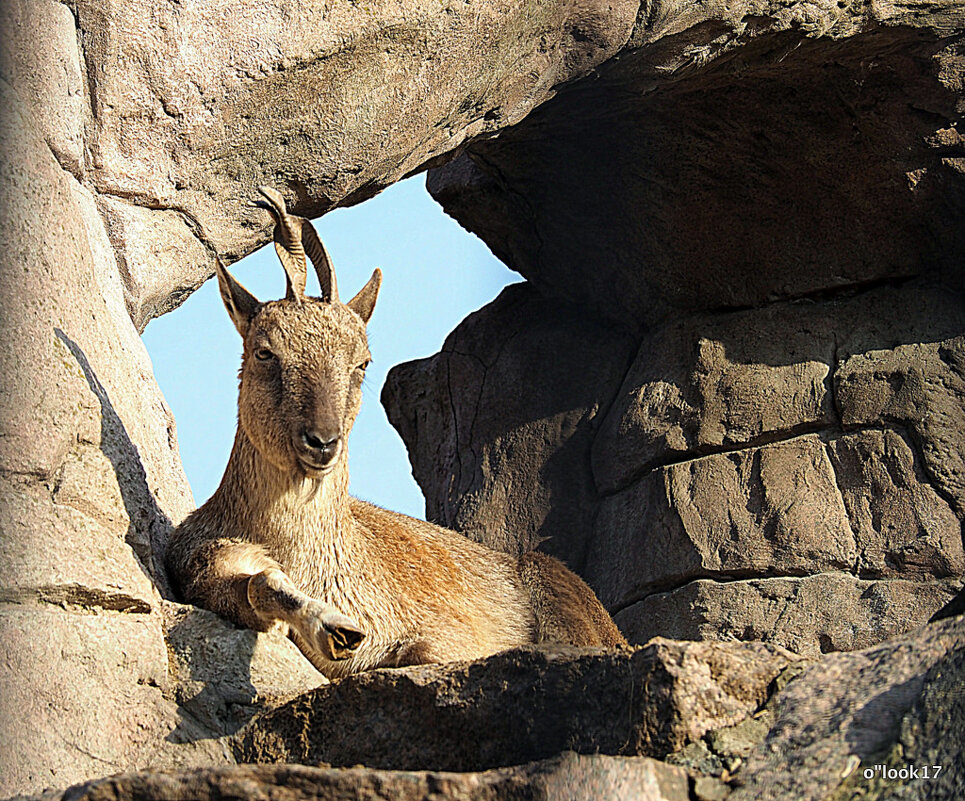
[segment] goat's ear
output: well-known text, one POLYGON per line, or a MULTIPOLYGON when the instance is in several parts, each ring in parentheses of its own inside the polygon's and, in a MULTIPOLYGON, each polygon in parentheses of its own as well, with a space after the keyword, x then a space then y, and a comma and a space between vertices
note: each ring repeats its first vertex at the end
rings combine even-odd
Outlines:
POLYGON ((216 272, 221 296, 228 313, 241 336, 245 337, 250 322, 257 310, 260 303, 247 289, 230 275, 220 260, 216 258, 216 272))
POLYGON ((372 315, 381 284, 382 274, 380 269, 376 268, 372 276, 367 283, 346 305, 362 318, 363 322, 367 324, 372 315))

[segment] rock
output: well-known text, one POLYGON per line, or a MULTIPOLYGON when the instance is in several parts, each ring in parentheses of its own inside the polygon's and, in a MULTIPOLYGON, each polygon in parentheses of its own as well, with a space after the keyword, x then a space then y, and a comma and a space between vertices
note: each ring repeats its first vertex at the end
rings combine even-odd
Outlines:
POLYGON ((235 754, 241 762, 291 762, 345 766, 357 764, 386 769, 477 770, 545 758, 568 748, 582 753, 663 756, 715 728, 731 725, 754 713, 765 702, 772 679, 797 658, 782 649, 758 644, 680 643, 658 639, 633 652, 546 648, 511 651, 479 661, 363 673, 299 696, 281 707, 255 717, 236 737, 235 754))
POLYGON ((847 426, 867 425, 882 421, 907 427, 921 447, 925 469, 938 490, 952 502, 959 517, 965 516, 965 337, 960 336, 943 341, 902 344, 890 350, 872 350, 856 353, 845 360, 836 372, 835 379, 843 424, 847 426))
POLYGON ((817 657, 824 653, 864 648, 906 632, 927 621, 933 613, 960 590, 961 580, 929 581, 883 580, 865 581, 846 574, 832 573, 796 578, 777 578, 728 581, 698 580, 667 593, 654 594, 614 614, 614 620, 631 643, 641 643, 658 634, 678 639, 763 641, 779 645, 807 657, 817 657))
POLYGON ((646 335, 593 445, 594 476, 602 493, 610 494, 628 486, 633 480, 654 467, 720 450, 735 449, 832 427, 836 420, 830 383, 831 366, 835 363, 834 329, 824 313, 815 313, 814 304, 781 304, 754 311, 689 317, 669 322, 646 335))
POLYGON ((774 301, 935 273, 962 289, 965 237, 960 221, 965 211, 965 166, 956 143, 965 59, 954 37, 965 25, 955 2, 940 2, 933 15, 896 4, 839 7, 830 2, 773 4, 713 1, 697 5, 674 1, 645 7, 625 48, 588 80, 572 84, 498 138, 471 143, 457 159, 430 172, 429 189, 450 215, 485 241, 501 260, 533 282, 544 294, 580 304, 641 333, 683 315, 725 309, 755 308, 774 301))
POLYGON ((8 199, 0 213, 0 234, 7 243, 0 272, 0 292, 5 299, 0 330, 5 345, 0 354, 0 469, 3 639, 10 652, 0 666, 4 750, 0 770, 0 795, 80 780, 93 774, 145 766, 163 746, 163 738, 177 723, 176 705, 163 695, 167 663, 156 584, 166 584, 153 559, 153 543, 166 533, 165 525, 190 507, 190 494, 180 468, 167 413, 144 350, 104 262, 97 261, 105 234, 91 196, 60 165, 30 116, 30 107, 5 81, 0 82, 4 112, 0 121, 0 183, 8 199), (16 720, 15 737, 7 728, 16 720))
POLYGON ((0 604, 0 633, 6 654, 0 673, 0 720, 3 724, 3 768, 0 790, 5 796, 26 789, 34 791, 53 785, 62 785, 85 777, 151 765, 158 749, 158 741, 174 729, 178 721, 175 705, 165 698, 167 655, 156 618, 140 609, 94 613, 94 602, 77 603, 65 598, 62 608, 45 603, 0 604))
POLYGON ((738 787, 730 797, 734 801, 749 799, 798 799, 808 801, 833 797, 956 798, 965 787, 959 769, 963 714, 961 687, 965 674, 965 620, 958 618, 926 626, 908 635, 861 652, 830 655, 788 684, 772 701, 776 721, 763 741, 749 756, 735 779, 738 787), (895 769, 910 766, 945 765, 944 777, 907 781, 864 777, 877 763, 895 769))
POLYGON ((808 302, 780 303, 749 311, 696 315, 674 320, 647 333, 593 444, 594 476, 602 493, 610 494, 624 488, 650 469, 690 458, 767 443, 809 432, 835 429, 841 422, 851 427, 882 424, 885 420, 871 408, 855 409, 854 380, 845 363, 855 354, 892 349, 901 344, 949 339, 965 329, 965 306, 960 295, 930 282, 914 282, 898 287, 879 287, 848 297, 808 302))
POLYGON ((894 431, 867 431, 823 441, 814 434, 761 447, 708 456, 655 470, 628 489, 602 501, 585 570, 586 578, 606 605, 621 609, 651 593, 677 587, 696 578, 724 579, 812 574, 845 570, 863 578, 884 577, 902 578, 959 577, 965 571, 960 522, 948 503, 926 481, 907 440, 894 431))
POLYGON ((233 734, 258 711, 327 682, 288 639, 275 632, 259 634, 250 629, 238 628, 214 613, 192 606, 163 602, 166 638, 169 648, 169 672, 176 683, 175 694, 181 716, 188 716, 215 735, 233 734))
POLYGON ((683 771, 651 759, 566 754, 544 762, 477 773, 395 772, 361 768, 329 769, 290 765, 243 765, 170 774, 145 773, 118 776, 35 797, 36 801, 197 801, 221 801, 234 798, 256 801, 337 801, 350 798, 390 801, 421 801, 430 797, 467 801, 549 801, 563 797, 575 801, 595 801, 602 798, 630 798, 646 801, 689 801, 688 778, 683 771))
POLYGON ((946 577, 961 576, 965 571, 965 558, 962 551, 961 522, 948 503, 928 482, 908 440, 894 430, 862 432, 834 439, 827 445, 836 479, 851 524, 859 554, 855 569, 860 576, 946 577))
POLYGON ((115 240, 122 262, 139 263, 139 254, 178 249, 189 231, 205 248, 189 247, 180 268, 171 260, 154 266, 150 281, 142 285, 136 272, 129 288, 132 306, 146 315, 171 305, 164 297, 213 270, 212 250, 230 262, 268 241, 270 225, 266 214, 247 206, 256 185, 269 184, 284 192, 294 212, 313 218, 339 204, 357 203, 432 160, 442 158, 467 140, 515 124, 561 84, 588 73, 627 42, 638 6, 626 0, 608 4, 554 2, 534 7, 498 0, 470 6, 410 0, 380 10, 347 2, 329 5, 244 3, 228 7, 190 6, 160 7, 150 2, 82 2, 73 5, 84 64, 92 78, 91 179, 100 193, 156 211, 155 222, 126 229, 125 241, 115 240))
POLYGON ((128 200, 101 195, 96 199, 110 240, 117 253, 117 264, 124 287, 124 298, 128 311, 137 330, 142 333, 150 320, 177 307, 210 276, 209 263, 212 257, 192 228, 193 221, 182 212, 176 210, 150 209, 139 206, 128 200))
POLYGON ((601 502, 585 576, 606 606, 621 608, 657 591, 701 577, 718 578, 803 574, 850 568, 857 560, 856 544, 823 442, 814 435, 762 447, 710 456, 656 470, 626 490, 601 502))
POLYGON ((86 168, 83 136, 85 124, 91 124, 90 110, 85 93, 85 83, 73 14, 68 6, 54 0, 9 0, 0 10, 0 27, 5 33, 5 45, 0 51, 0 73, 12 84, 20 88, 19 97, 27 114, 31 117, 60 165, 80 179, 86 168), (37 46, 37 31, 43 31, 42 46, 37 46))
POLYGON ((467 318, 447 339, 440 355, 392 368, 381 395, 389 418, 408 446, 414 474, 427 499, 427 518, 501 550, 517 554, 540 546, 578 570, 584 561, 598 496, 589 467, 589 451, 600 416, 620 382, 632 346, 629 338, 572 309, 548 302, 527 285, 511 285, 489 306, 467 318))

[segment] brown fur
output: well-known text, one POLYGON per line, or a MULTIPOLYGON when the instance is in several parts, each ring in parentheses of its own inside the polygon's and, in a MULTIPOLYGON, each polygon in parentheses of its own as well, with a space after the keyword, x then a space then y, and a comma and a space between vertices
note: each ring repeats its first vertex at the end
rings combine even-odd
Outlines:
POLYGON ((224 478, 214 495, 173 532, 167 555, 168 569, 186 599, 259 631, 281 626, 323 674, 333 677, 378 667, 478 658, 516 646, 547 640, 583 645, 614 646, 626 642, 589 587, 559 561, 538 552, 516 558, 487 548, 453 532, 349 497, 346 441, 360 407, 362 373, 370 357, 364 327, 373 309, 380 273, 348 304, 339 303, 332 274, 332 301, 301 297, 297 271, 285 300, 261 304, 219 266, 218 277, 226 307, 244 340, 239 399, 239 427, 224 478))

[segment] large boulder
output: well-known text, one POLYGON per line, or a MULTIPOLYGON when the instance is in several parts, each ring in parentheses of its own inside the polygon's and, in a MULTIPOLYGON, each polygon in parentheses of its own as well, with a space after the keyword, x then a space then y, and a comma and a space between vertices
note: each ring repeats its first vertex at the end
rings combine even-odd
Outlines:
POLYGON ((938 3, 926 12, 921 5, 709 0, 700 4, 672 0, 644 5, 625 48, 590 79, 573 84, 500 137, 471 144, 457 160, 430 172, 429 188, 450 214, 488 243, 498 256, 549 295, 580 303, 636 331, 698 311, 754 307, 775 301, 937 272, 961 287, 965 260, 965 166, 959 122, 965 60, 959 38, 965 19, 957 2, 938 3))
POLYGON ((546 758, 567 749, 585 753, 662 757, 715 729, 736 724, 758 711, 769 696, 774 679, 800 659, 781 648, 759 644, 684 643, 658 639, 635 651, 605 651, 556 647, 512 651, 475 662, 378 671, 361 674, 315 690, 256 717, 236 738, 236 755, 241 762, 291 762, 345 766, 357 764, 390 769, 478 770, 546 758))
POLYGON ((98 192, 126 282, 128 305, 138 326, 181 301, 213 272, 215 252, 230 262, 266 242, 267 217, 247 204, 256 186, 266 183, 285 191, 293 211, 313 218, 337 205, 358 202, 476 136, 490 134, 515 123, 567 81, 587 74, 627 42, 638 6, 626 0, 604 5, 561 0, 537 5, 500 0, 469 4, 408 0, 381 7, 351 2, 253 0, 231 5, 196 3, 161 6, 149 1, 82 0, 72 5, 84 71, 90 83, 84 102, 74 101, 87 117, 83 180, 98 192))
POLYGON ((526 283, 508 286, 484 311, 469 316, 447 339, 439 355, 392 369, 383 388, 382 401, 390 420, 409 445, 414 474, 427 498, 427 518, 501 550, 519 553, 540 547, 581 570, 598 500, 589 458, 597 429, 618 388, 632 347, 631 337, 608 328, 576 307, 549 302, 526 283))
POLYGON ((959 616, 862 652, 830 655, 789 683, 772 701, 774 721, 761 743, 749 753, 735 780, 736 789, 730 801, 793 799, 808 801, 830 798, 874 797, 904 799, 958 799, 965 790, 961 767, 961 742, 965 732, 965 704, 961 690, 965 679, 965 621, 959 616), (908 772, 916 768, 917 779, 908 772))
POLYGON ((382 801, 422 801, 427 798, 454 799, 461 801, 554 801, 562 797, 575 801, 596 801, 603 798, 632 798, 642 801, 690 801, 689 780, 684 770, 650 759, 568 754, 542 762, 475 773, 397 772, 365 768, 336 769, 286 765, 244 765, 170 773, 129 774, 95 781, 60 792, 51 792, 34 797, 33 801, 255 801, 346 801, 350 799, 378 799, 382 801))

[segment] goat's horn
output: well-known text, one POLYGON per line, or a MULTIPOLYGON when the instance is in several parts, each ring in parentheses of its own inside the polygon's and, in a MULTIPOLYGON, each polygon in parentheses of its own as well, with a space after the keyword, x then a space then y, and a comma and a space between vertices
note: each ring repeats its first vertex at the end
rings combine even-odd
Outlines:
POLYGON ((279 192, 268 186, 259 186, 258 191, 268 202, 256 201, 256 205, 271 211, 276 221, 274 236, 275 250, 285 271, 287 279, 287 295, 289 299, 302 300, 305 295, 307 273, 305 249, 302 243, 302 230, 306 221, 299 217, 288 214, 284 199, 279 192))
POLYGON ((308 220, 303 220, 301 231, 303 249, 311 261, 318 276, 322 299, 333 303, 338 301, 337 281, 333 265, 328 253, 317 233, 312 223, 308 220))

